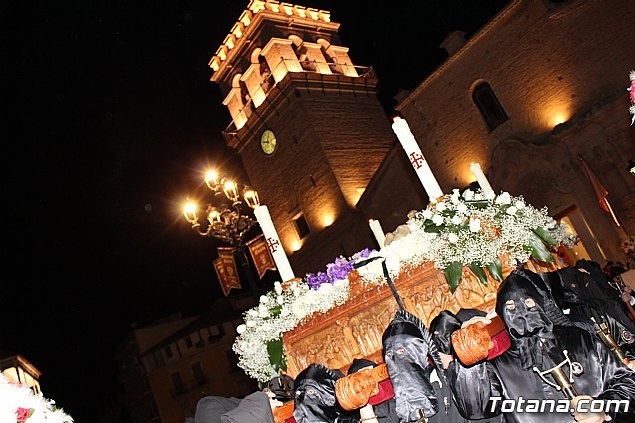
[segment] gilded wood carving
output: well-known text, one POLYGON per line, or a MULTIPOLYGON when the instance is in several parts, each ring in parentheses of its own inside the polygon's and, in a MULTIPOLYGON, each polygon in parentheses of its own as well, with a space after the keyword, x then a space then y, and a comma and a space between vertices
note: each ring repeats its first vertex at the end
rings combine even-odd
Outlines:
MULTIPOLYGON (((349 299, 346 303, 332 309, 326 313, 315 316, 282 336, 287 356, 287 373, 294 377, 311 363, 318 363, 334 369, 341 369, 345 374, 353 358, 363 357, 379 363, 383 362, 381 336, 398 309, 398 305, 388 285, 377 286, 365 284, 359 278, 352 274, 349 299)), ((400 274, 393 282, 406 309, 421 319, 427 326, 440 311, 449 310, 455 313, 462 308, 476 308, 487 311, 494 307, 496 292, 500 283, 489 277, 487 285, 481 284, 468 268, 463 268, 463 278, 456 291, 452 294, 441 271, 434 269, 432 263, 425 263, 400 274)), ((555 271, 559 265, 528 261, 524 267, 536 272, 555 271)), ((508 275, 512 268, 504 265, 503 275, 508 275)))

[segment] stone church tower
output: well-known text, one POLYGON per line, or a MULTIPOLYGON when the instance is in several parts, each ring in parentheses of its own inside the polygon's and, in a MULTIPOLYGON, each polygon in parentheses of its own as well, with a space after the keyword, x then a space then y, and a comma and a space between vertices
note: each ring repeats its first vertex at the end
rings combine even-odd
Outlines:
POLYGON ((376 95, 375 89, 378 82, 372 68, 356 66, 352 62, 338 35, 339 24, 330 20, 330 12, 274 1, 252 0, 244 11, 210 61, 210 67, 214 70, 211 80, 218 84, 232 119, 224 134, 227 145, 239 154, 252 187, 258 191, 261 202, 268 206, 274 224, 297 277, 321 270, 338 255, 349 256, 367 247, 378 247, 368 224, 368 219, 355 206, 396 140, 385 112, 376 95))

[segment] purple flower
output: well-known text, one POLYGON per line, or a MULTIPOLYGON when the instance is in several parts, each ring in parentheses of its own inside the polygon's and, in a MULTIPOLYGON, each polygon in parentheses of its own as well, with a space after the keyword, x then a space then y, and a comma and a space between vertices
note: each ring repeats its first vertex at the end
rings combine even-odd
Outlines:
POLYGON ((350 261, 341 256, 335 259, 335 263, 331 263, 326 266, 326 273, 322 272, 318 272, 317 274, 307 274, 305 279, 310 288, 317 291, 322 283, 332 283, 337 280, 342 280, 346 279, 349 273, 354 269, 353 265, 356 262, 369 257, 374 250, 369 249, 365 249, 353 255, 350 261))
POLYGON ((371 253, 375 251, 376 250, 365 248, 367 249, 362 250, 357 253, 354 254, 351 258, 352 261, 356 262, 367 258, 370 257, 371 253))
POLYGON ((348 275, 353 269, 353 264, 342 257, 338 257, 335 262, 327 265, 327 274, 332 281, 345 279, 348 275))
POLYGON ((306 278, 307 283, 311 289, 316 290, 324 283, 330 283, 331 281, 326 273, 322 272, 318 272, 317 274, 308 274, 306 278))

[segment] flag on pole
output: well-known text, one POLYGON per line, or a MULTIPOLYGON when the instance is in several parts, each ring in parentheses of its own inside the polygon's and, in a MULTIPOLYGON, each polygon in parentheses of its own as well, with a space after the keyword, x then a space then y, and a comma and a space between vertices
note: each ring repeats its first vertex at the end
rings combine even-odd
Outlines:
POLYGON ((267 270, 271 270, 275 271, 276 267, 264 236, 265 235, 261 234, 249 242, 245 243, 249 250, 254 264, 258 273, 259 277, 261 280, 267 270))
POLYGON ((588 179, 592 186, 598 200, 600 208, 609 214, 610 210, 606 199, 608 192, 598 179, 593 172, 588 166, 586 162, 582 156, 578 156, 582 163, 582 167, 588 179))
POLYGON ((232 288, 240 289, 241 286, 234 258, 234 249, 226 247, 217 247, 219 257, 213 261, 213 264, 217 274, 221 288, 226 298, 232 288))
POLYGON ((608 192, 593 172, 589 167, 583 157, 579 154, 579 158, 582 164, 582 167, 588 179, 591 184, 597 198, 600 208, 604 211, 610 214, 614 221, 619 228, 620 224, 619 221, 613 211, 609 202, 607 198, 608 192))

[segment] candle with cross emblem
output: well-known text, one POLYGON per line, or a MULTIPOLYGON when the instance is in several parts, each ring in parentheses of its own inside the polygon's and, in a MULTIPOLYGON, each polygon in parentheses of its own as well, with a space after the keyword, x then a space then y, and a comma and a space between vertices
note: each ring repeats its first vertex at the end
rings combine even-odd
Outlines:
POLYGON ((411 131, 405 119, 397 116, 393 118, 392 128, 399 140, 419 178, 430 200, 433 201, 444 195, 443 192, 438 184, 411 131))
POLYGON ((289 262, 278 236, 267 207, 263 205, 260 205, 254 208, 254 214, 262 230, 264 236, 283 283, 295 278, 295 276, 289 262))

